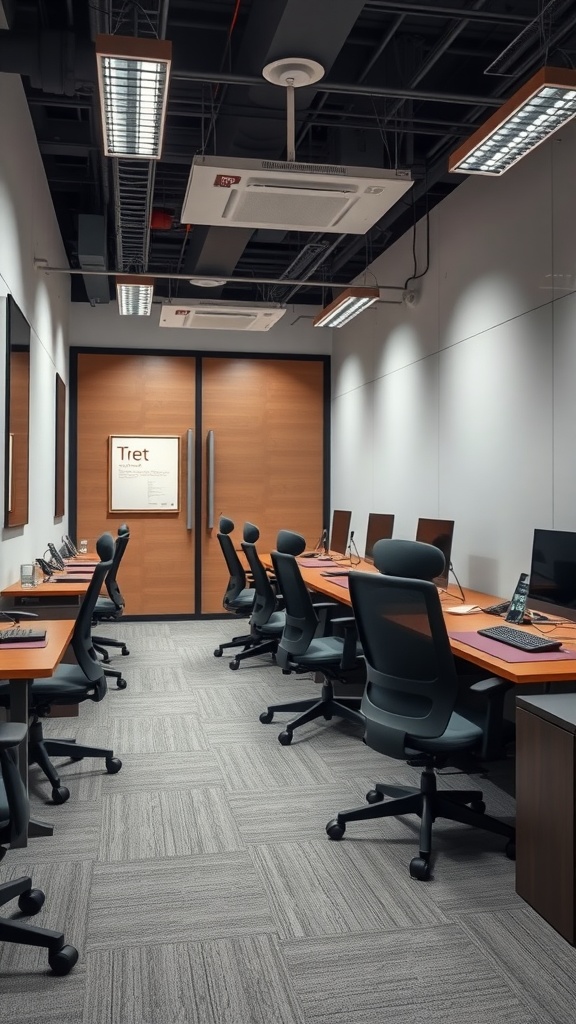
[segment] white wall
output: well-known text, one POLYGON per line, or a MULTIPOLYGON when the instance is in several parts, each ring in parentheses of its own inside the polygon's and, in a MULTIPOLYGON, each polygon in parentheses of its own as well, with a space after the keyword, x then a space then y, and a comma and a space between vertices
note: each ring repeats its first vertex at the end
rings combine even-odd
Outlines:
POLYGON ((290 306, 280 321, 267 332, 238 332, 159 328, 160 304, 154 303, 150 317, 122 317, 118 315, 117 305, 114 301, 109 304, 91 307, 88 303, 72 303, 70 317, 70 345, 75 346, 114 348, 140 348, 157 350, 236 352, 247 352, 281 354, 329 354, 331 350, 331 331, 312 327, 312 319, 317 311, 309 306, 290 306))
MULTIPOLYGON (((396 513, 395 536, 414 538, 418 516, 455 518, 453 564, 463 584, 507 596, 521 571, 528 571, 534 527, 576 530, 576 398, 576 196, 574 190, 576 131, 574 122, 499 179, 470 178, 431 213, 430 269, 415 285, 420 297, 417 307, 378 304, 333 335, 333 507, 351 508, 359 548, 363 542, 368 511, 396 513)), ((402 285, 412 270, 411 232, 371 266, 379 283, 402 285)), ((425 222, 418 223, 419 269, 425 266, 425 222)))
MULTIPOLYGON (((47 541, 58 540, 67 529, 66 520, 54 521, 55 405, 55 375, 57 371, 67 384, 67 340, 70 279, 66 276, 48 278, 35 272, 33 262, 37 256, 62 266, 67 263, 27 103, 19 76, 0 74, 0 298, 11 294, 30 324, 31 336, 29 523, 21 528, 3 529, 0 553, 0 585, 4 586, 18 577, 20 563, 30 561, 45 550, 47 541)), ((2 368, 0 420, 4 428, 5 318, 0 317, 0 364, 2 368)), ((0 454, 1 516, 3 520, 4 444, 2 439, 0 454)))

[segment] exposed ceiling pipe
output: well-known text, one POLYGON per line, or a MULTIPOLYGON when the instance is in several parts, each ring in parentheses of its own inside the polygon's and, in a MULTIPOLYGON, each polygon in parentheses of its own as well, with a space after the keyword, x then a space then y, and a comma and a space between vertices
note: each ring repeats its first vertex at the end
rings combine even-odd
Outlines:
POLYGON ((426 17, 448 19, 467 19, 472 21, 517 26, 525 26, 533 19, 524 15, 509 12, 483 11, 474 12, 466 8, 454 8, 437 4, 427 4, 411 2, 411 0, 367 0, 367 8, 408 14, 425 15, 426 17))
MULTIPOLYGON (((410 99, 416 101, 471 105, 481 104, 485 106, 500 107, 501 101, 494 98, 468 94, 420 91, 408 88, 400 89, 373 85, 369 86, 323 81, 321 91, 335 94, 377 96, 403 100, 410 99)), ((174 68, 171 74, 171 81, 190 81, 231 84, 254 87, 264 87, 269 88, 269 84, 262 78, 256 76, 222 72, 207 72, 174 68)))
MULTIPOLYGON (((260 284, 323 288, 330 287, 345 289, 347 282, 339 282, 311 280, 281 280, 277 278, 246 276, 220 276, 199 274, 198 279, 204 282, 217 281, 240 284, 260 284)), ((39 259, 34 262, 35 270, 49 274, 63 274, 85 276, 115 276, 123 274, 121 270, 87 270, 72 268, 49 266, 39 259)), ((157 272, 150 270, 145 274, 132 274, 135 278, 139 277, 172 280, 190 280, 190 274, 157 272)), ((387 285, 375 284, 374 286, 384 290, 396 291, 404 288, 403 284, 393 285, 387 285)))

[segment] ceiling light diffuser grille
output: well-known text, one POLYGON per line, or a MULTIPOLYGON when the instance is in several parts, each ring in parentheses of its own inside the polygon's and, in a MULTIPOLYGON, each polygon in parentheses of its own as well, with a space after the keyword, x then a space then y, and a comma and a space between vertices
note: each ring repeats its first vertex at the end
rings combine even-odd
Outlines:
POLYGON ((171 57, 171 43, 163 40, 99 35, 95 38, 105 154, 112 157, 127 157, 151 160, 160 159, 165 118, 171 57))
POLYGON ((153 278, 146 278, 135 276, 116 276, 118 309, 120 315, 138 315, 145 316, 150 315, 152 306, 154 282, 153 278))

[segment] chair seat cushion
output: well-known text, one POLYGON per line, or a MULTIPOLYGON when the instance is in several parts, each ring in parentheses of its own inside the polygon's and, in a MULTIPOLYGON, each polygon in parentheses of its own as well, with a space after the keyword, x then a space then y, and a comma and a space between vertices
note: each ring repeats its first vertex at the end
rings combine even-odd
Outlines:
POLYGON ((253 607, 255 596, 255 590, 252 588, 246 588, 240 592, 236 598, 228 603, 229 608, 236 611, 243 610, 249 611, 253 607))
POLYGON ((424 738, 407 735, 406 740, 406 749, 410 748, 417 752, 438 753, 459 750, 472 747, 481 742, 483 737, 483 732, 481 728, 455 712, 451 716, 445 731, 442 736, 433 738, 424 738))
MULTIPOLYGON (((300 665, 308 666, 312 667, 324 664, 332 664, 336 665, 340 664, 342 657, 344 644, 344 640, 339 637, 321 637, 312 640, 305 655, 299 656, 297 660, 300 665)), ((359 657, 362 653, 361 646, 357 643, 356 656, 359 657)))
POLYGON ((281 611, 272 613, 267 623, 264 624, 258 627, 258 631, 264 635, 268 636, 278 636, 283 632, 286 620, 285 612, 281 611))
MULTIPOLYGON (((52 677, 44 679, 35 679, 30 686, 29 701, 31 709, 36 705, 45 703, 72 704, 85 700, 87 693, 93 689, 95 684, 87 679, 80 667, 76 665, 63 664, 58 667, 52 677)), ((0 706, 9 707, 9 683, 0 681, 0 706)))
POLYGON ((121 617, 123 609, 119 609, 111 599, 106 597, 99 597, 96 602, 93 613, 93 618, 104 617, 121 617))

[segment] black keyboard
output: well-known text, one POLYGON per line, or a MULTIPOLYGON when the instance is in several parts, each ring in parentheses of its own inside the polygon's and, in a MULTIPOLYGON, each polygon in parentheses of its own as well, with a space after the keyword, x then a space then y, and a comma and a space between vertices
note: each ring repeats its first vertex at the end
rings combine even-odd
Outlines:
POLYGON ((563 643, 559 640, 549 639, 505 626, 496 626, 478 630, 478 634, 498 641, 521 650, 534 653, 559 650, 563 643))
POLYGON ((31 642, 41 641, 46 639, 46 630, 39 630, 32 628, 24 628, 16 626, 0 630, 0 643, 31 642))

